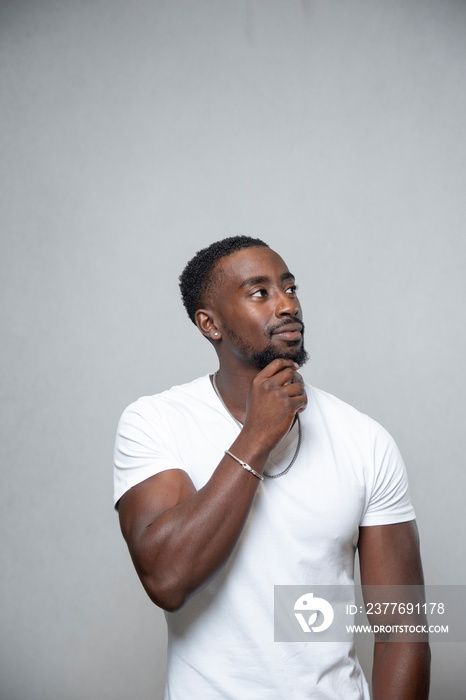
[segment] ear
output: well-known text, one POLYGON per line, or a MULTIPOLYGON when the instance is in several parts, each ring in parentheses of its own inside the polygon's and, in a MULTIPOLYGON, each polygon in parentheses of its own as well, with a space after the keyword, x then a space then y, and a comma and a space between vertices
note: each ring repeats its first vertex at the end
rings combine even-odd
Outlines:
POLYGON ((196 324, 202 334, 208 339, 213 342, 221 339, 221 333, 217 327, 212 314, 209 310, 203 309, 198 309, 195 314, 195 318, 196 324))

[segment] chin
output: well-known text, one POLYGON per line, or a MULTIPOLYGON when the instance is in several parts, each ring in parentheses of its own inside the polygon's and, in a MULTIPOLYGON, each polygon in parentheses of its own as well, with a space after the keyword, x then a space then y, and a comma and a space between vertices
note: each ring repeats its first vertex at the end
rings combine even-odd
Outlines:
POLYGON ((251 358, 255 365, 261 369, 263 369, 275 359, 289 359, 297 363, 300 367, 304 365, 309 358, 309 356, 304 347, 304 345, 286 350, 281 350, 269 344, 263 351, 254 354, 251 358))

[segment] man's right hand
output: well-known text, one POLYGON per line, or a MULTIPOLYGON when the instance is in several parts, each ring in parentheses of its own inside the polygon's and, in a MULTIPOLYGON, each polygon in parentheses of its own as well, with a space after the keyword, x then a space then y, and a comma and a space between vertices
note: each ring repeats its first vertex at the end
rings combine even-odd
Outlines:
POLYGON ((289 431, 293 424, 297 414, 305 410, 307 403, 307 398, 303 378, 298 372, 298 365, 291 360, 280 358, 273 361, 257 374, 251 385, 247 402, 246 417, 243 430, 264 452, 269 453, 289 431))

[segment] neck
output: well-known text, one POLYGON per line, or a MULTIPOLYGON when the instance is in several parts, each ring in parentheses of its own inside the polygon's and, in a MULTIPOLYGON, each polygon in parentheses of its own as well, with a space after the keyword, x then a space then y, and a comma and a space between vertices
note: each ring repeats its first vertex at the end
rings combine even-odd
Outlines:
POLYGON ((232 415, 243 425, 245 421, 247 402, 250 387, 253 380, 260 370, 256 367, 248 365, 248 366, 235 367, 227 366, 221 362, 216 377, 217 387, 225 404, 232 415))

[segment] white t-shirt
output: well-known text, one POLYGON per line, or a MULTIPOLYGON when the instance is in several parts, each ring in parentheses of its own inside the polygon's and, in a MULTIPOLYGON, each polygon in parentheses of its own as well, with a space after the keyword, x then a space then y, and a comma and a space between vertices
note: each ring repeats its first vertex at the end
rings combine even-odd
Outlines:
MULTIPOLYGON (((415 518, 408 494, 407 477, 401 456, 392 438, 378 423, 331 395, 307 385, 308 406, 301 415, 302 443, 298 458, 286 476, 260 483, 247 521, 231 557, 209 585, 191 598, 180 611, 166 614, 168 629, 168 666, 165 700, 282 700, 287 697, 296 700, 370 700, 367 685, 351 642, 301 643, 274 642, 274 584, 319 585, 352 584, 359 526, 389 524, 411 520, 415 518)), ((208 375, 151 397, 144 397, 127 407, 120 420, 115 448, 114 503, 132 486, 161 471, 176 468, 186 470, 198 490, 206 483, 240 430, 215 393, 208 375)), ((297 445, 297 424, 270 455, 266 469, 271 474, 281 472, 290 463, 297 445)), ((231 469, 242 468, 232 460, 231 469)))

